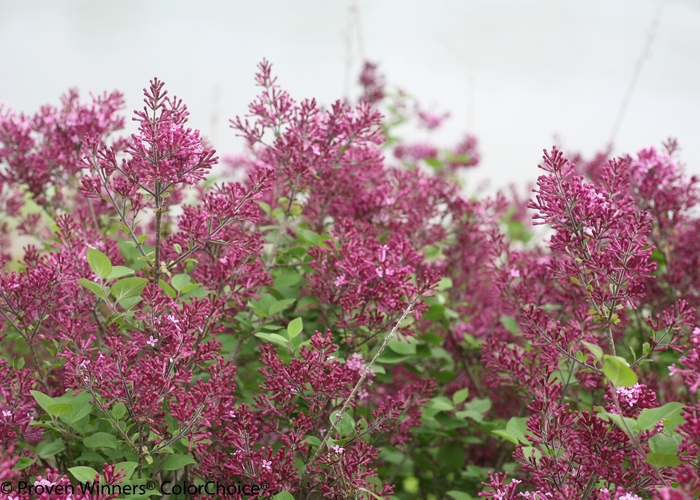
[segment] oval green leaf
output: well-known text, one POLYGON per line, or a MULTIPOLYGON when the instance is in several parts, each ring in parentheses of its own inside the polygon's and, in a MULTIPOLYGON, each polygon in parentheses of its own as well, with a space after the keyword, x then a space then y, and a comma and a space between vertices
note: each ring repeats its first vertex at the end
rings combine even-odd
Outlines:
POLYGON ((604 353, 603 352, 603 351, 598 345, 584 341, 581 342, 583 343, 594 356, 594 358, 596 362, 603 358, 604 353))
POLYGON ((271 343, 277 344, 281 346, 288 347, 289 343, 287 339, 281 335, 272 333, 259 332, 254 335, 257 337, 263 339, 271 343))
POLYGON ((164 470, 178 470, 188 465, 195 464, 197 463, 191 456, 182 454, 174 454, 167 457, 164 462, 162 468, 164 470))
POLYGON ((56 404, 50 405, 47 410, 50 416, 56 417, 70 413, 73 409, 70 404, 64 404, 58 403, 60 404, 56 404))
POLYGON ((103 432, 97 432, 94 434, 89 436, 84 439, 83 444, 88 448, 106 448, 117 449, 117 441, 114 435, 103 432))
POLYGON ((289 339, 296 337, 302 332, 303 328, 303 321, 301 317, 297 317, 292 320, 288 325, 287 330, 289 339))
POLYGON ((463 402, 467 399, 469 394, 469 388, 465 388, 455 392, 453 395, 452 400, 455 405, 457 405, 463 402))
POLYGON ((68 469, 75 478, 77 480, 82 483, 93 482, 98 474, 96 470, 90 467, 82 466, 74 467, 68 469))
POLYGON ((80 278, 77 282, 79 284, 90 291, 98 297, 103 298, 104 294, 101 287, 96 283, 88 280, 84 278, 80 278))
POLYGON ((87 254, 87 260, 90 267, 96 275, 102 279, 104 279, 108 277, 112 271, 112 265, 110 259, 103 253, 97 250, 88 247, 87 254))
POLYGON ((615 387, 626 387, 631 386, 637 383, 638 379, 636 374, 622 358, 609 355, 604 355, 604 361, 603 370, 606 376, 615 387))
POLYGON ((51 397, 38 391, 32 390, 30 392, 39 405, 46 411, 48 412, 48 407, 57 403, 51 397))
POLYGON ((171 282, 172 286, 175 290, 180 291, 186 286, 190 284, 190 277, 186 274, 178 274, 172 277, 171 282))
POLYGON ((333 412, 330 417, 331 425, 336 418, 338 419, 334 426, 338 432, 340 436, 346 436, 354 432, 355 426, 355 422, 353 418, 347 412, 342 414, 342 417, 338 418, 338 412, 333 412))
POLYGON ((269 309, 269 315, 274 315, 283 310, 287 308, 297 300, 293 298, 283 299, 276 302, 271 305, 269 309))
POLYGON ((643 409, 638 418, 638 426, 640 431, 645 431, 653 429, 658 423, 671 417, 675 414, 680 412, 684 405, 678 402, 670 402, 658 408, 648 409, 643 409))
POLYGON ((273 500, 294 500, 294 498, 292 494, 291 494, 286 490, 282 490, 273 497, 273 500))
POLYGON ((121 266, 113 266, 111 272, 107 278, 107 280, 111 280, 119 278, 126 276, 133 275, 135 271, 127 267, 121 266))
POLYGON ((680 460, 676 455, 657 451, 658 452, 652 452, 646 457, 646 462, 653 466, 658 468, 665 467, 675 467, 680 465, 680 460))
POLYGON ((143 278, 133 277, 131 278, 124 278, 114 283, 111 288, 111 293, 117 301, 130 297, 135 297, 140 296, 149 280, 143 278))

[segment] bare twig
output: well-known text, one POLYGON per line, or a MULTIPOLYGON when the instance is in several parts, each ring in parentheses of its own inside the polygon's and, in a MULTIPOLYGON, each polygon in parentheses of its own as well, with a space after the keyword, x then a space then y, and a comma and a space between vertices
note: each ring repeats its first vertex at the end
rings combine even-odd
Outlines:
POLYGON ((369 375, 371 368, 385 349, 390 341, 394 338, 401 324, 412 311, 413 306, 419 296, 416 296, 406 307, 391 331, 386 337, 370 362, 365 366, 365 370, 339 411, 334 412, 332 423, 325 435, 318 449, 307 464, 302 477, 302 485, 308 474, 310 468, 318 459, 327 445, 327 443, 331 436, 338 421, 347 410, 362 386, 362 385, 369 375))
POLYGON ((643 49, 635 66, 619 109, 609 137, 609 144, 613 144, 619 131, 623 119, 644 65, 650 54, 651 47, 655 38, 659 22, 663 9, 663 3, 661 3, 655 14, 644 44, 643 49))

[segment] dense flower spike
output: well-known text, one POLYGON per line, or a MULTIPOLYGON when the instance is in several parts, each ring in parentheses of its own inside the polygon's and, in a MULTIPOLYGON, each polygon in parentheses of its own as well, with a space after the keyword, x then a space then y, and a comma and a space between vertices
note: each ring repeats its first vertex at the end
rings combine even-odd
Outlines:
POLYGON ((198 131, 184 128, 189 112, 180 99, 168 97, 162 81, 155 79, 150 82, 150 87, 144 90, 144 107, 142 111, 136 111, 134 120, 139 123, 139 133, 133 135, 125 150, 132 157, 121 165, 113 165, 134 184, 138 185, 154 196, 177 184, 193 184, 203 179, 216 161, 213 150, 206 149, 198 131))
POLYGON ((414 298, 427 293, 436 282, 434 275, 423 276, 420 269, 421 257, 403 238, 393 238, 382 245, 377 239, 368 236, 368 231, 356 228, 348 220, 337 224, 333 232, 338 245, 330 248, 316 247, 311 254, 315 259, 311 265, 316 272, 309 278, 311 292, 321 303, 340 307, 336 325, 344 330, 348 342, 362 342, 361 326, 372 333, 386 330, 400 315, 414 298), (411 282, 411 277, 418 275, 418 283, 411 282))
POLYGON ((377 64, 367 61, 365 61, 359 80, 359 82, 363 89, 363 93, 361 99, 373 104, 381 101, 385 95, 384 86, 385 88, 385 81, 384 76, 378 73, 377 64))
POLYGON ((528 204, 517 195, 475 199, 462 194, 460 175, 480 162, 476 139, 468 134, 454 147, 443 148, 428 140, 404 142, 395 131, 406 120, 426 134, 443 125, 449 113, 434 114, 401 92, 389 90, 376 64, 366 63, 359 81, 364 90, 358 104, 339 101, 325 108, 313 100, 297 101, 283 91, 265 60, 255 76, 261 92, 245 117, 231 121, 248 146, 220 179, 209 177, 218 158, 198 131, 187 128, 188 109, 155 78, 144 92, 146 105, 134 115, 139 131, 129 137, 112 136, 123 127, 121 94, 105 94, 81 105, 76 91, 32 117, 0 112, 0 323, 0 481, 13 487, 7 498, 118 498, 126 486, 147 497, 176 494, 175 485, 194 498, 252 498, 279 494, 284 498, 448 498, 633 500, 643 498, 684 500, 700 496, 698 461, 700 450, 700 329, 695 318, 700 304, 700 259, 697 179, 684 176, 675 141, 618 159, 605 152, 575 165, 556 148, 545 152, 542 175, 528 204), (13 259, 12 236, 27 233, 38 242, 13 259), (548 225, 549 237, 540 242, 529 225, 527 207, 535 210, 534 225, 548 225), (86 491, 77 486, 96 480, 102 489, 86 491), (33 485, 35 492, 18 491, 19 484, 33 485))

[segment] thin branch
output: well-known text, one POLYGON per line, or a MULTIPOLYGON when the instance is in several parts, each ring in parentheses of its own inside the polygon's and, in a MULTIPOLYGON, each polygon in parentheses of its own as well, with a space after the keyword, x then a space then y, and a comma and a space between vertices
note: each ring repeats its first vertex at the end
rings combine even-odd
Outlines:
POLYGON ((341 409, 335 412, 333 420, 318 449, 306 466, 305 470, 302 477, 302 484, 303 484, 312 465, 317 461, 324 449, 338 421, 350 406, 360 388, 369 375, 372 367, 383 352, 389 343, 395 336, 401 324, 412 311, 413 306, 418 298, 416 295, 407 306, 391 331, 386 337, 370 362, 366 365, 365 370, 341 408, 341 409))
POLYGON ((637 61, 613 125, 609 139, 609 144, 613 144, 619 131, 623 119, 644 65, 650 54, 651 47, 655 38, 659 22, 663 9, 663 3, 659 5, 655 14, 644 44, 643 49, 637 61))

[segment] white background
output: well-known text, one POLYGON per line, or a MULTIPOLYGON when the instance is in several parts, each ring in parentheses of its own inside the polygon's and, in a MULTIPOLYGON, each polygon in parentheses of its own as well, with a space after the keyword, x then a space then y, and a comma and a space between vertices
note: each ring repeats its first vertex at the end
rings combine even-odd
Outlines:
POLYGON ((700 175, 700 0, 544 0, 422 1, 358 0, 353 14, 351 0, 91 1, 0 0, 0 101, 17 111, 35 112, 42 103, 58 104, 58 96, 70 87, 78 87, 82 94, 118 89, 126 95, 128 112, 141 105, 141 91, 155 75, 164 81, 171 93, 183 98, 191 112, 191 125, 209 137, 221 154, 238 152, 240 145, 227 120, 246 111, 247 103, 256 95, 253 76, 261 58, 270 60, 282 86, 298 99, 315 96, 323 105, 357 92, 356 81, 363 56, 379 64, 390 85, 399 86, 436 111, 448 110, 453 114, 437 141, 450 146, 468 130, 479 138, 483 164, 468 176, 471 191, 490 178, 492 189, 535 180, 542 149, 555 143, 590 155, 607 144, 638 61, 644 61, 615 141, 615 153, 633 153, 644 146, 659 146, 669 135, 678 138, 689 171, 700 175), (652 43, 647 57, 641 57, 650 39, 652 43))

